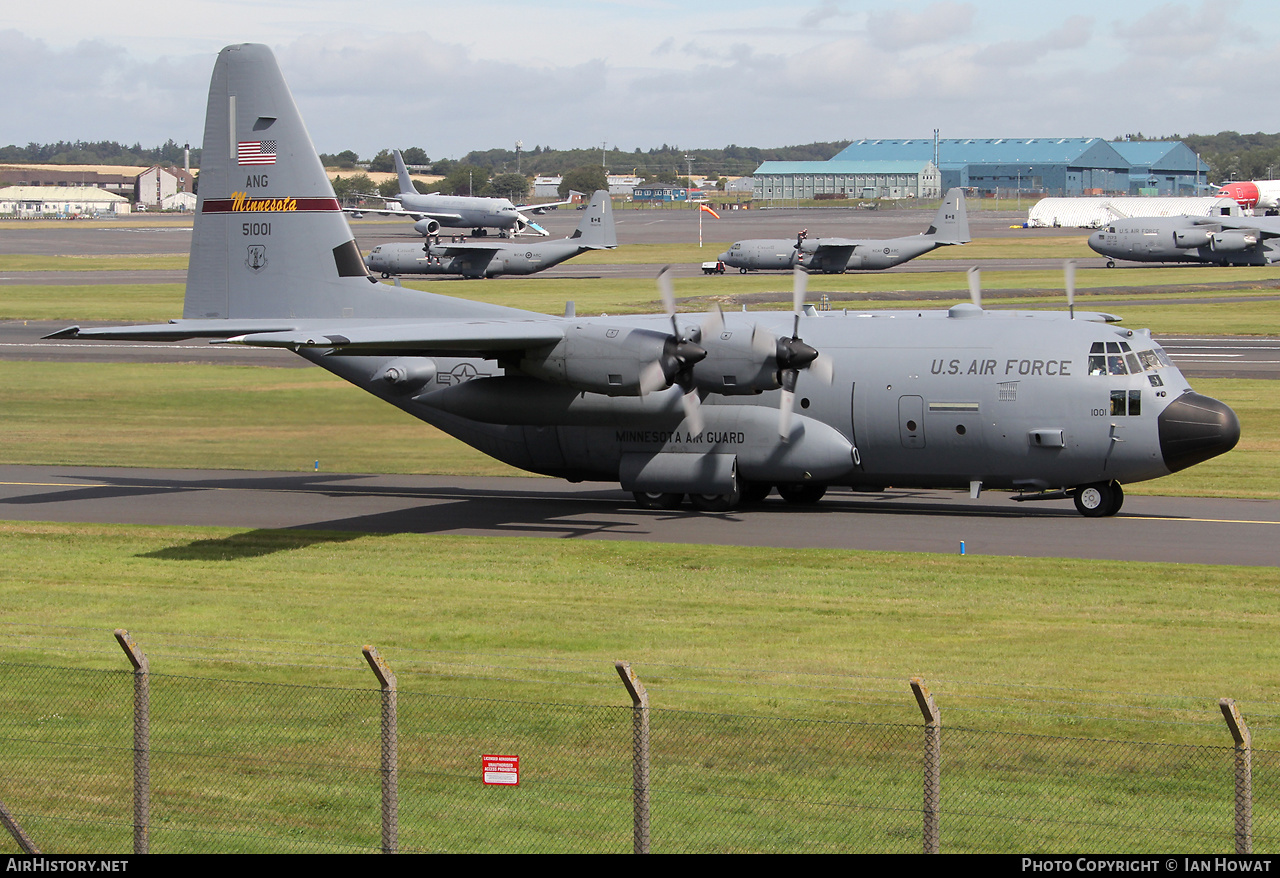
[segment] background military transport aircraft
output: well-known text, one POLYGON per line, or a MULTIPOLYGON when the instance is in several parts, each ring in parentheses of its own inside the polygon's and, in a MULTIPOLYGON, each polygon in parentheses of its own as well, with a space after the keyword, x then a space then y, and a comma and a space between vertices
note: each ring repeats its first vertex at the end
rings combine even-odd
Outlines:
POLYGON ((587 251, 616 248, 617 241, 610 195, 601 189, 594 194, 573 236, 557 240, 523 243, 492 241, 473 241, 417 244, 401 243, 380 244, 363 260, 370 270, 381 273, 384 278, 394 274, 439 274, 460 275, 471 278, 492 277, 508 274, 527 275, 547 269, 587 251))
POLYGON ((548 204, 516 206, 506 198, 460 196, 419 193, 412 181, 400 152, 393 149, 393 156, 398 175, 400 190, 399 195, 385 200, 399 203, 400 208, 346 208, 345 211, 359 217, 368 213, 387 216, 402 216, 414 220, 414 230, 424 236, 433 236, 443 228, 471 228, 474 236, 486 236, 488 228, 497 228, 502 236, 531 232, 548 237, 548 232, 526 217, 525 212, 540 212, 551 207, 571 203, 567 201, 548 204))
POLYGON ((851 270, 882 270, 905 262, 942 246, 962 244, 970 241, 964 194, 957 188, 948 191, 932 225, 923 234, 884 240, 857 240, 841 238, 808 239, 805 232, 800 233, 794 242, 787 239, 762 239, 738 241, 718 257, 726 266, 739 268, 742 273, 762 269, 787 270, 802 268, 810 272, 839 273, 851 270))
POLYGON ((264 45, 226 47, 215 64, 207 109, 200 188, 183 317, 166 324, 61 330, 53 338, 160 340, 200 339, 286 349, 517 468, 569 479, 619 482, 645 506, 673 507, 687 495, 699 509, 725 509, 776 487, 786 501, 813 502, 831 485, 871 491, 887 486, 1014 490, 1016 499, 1072 498, 1084 516, 1114 515, 1123 500, 1122 484, 1163 476, 1232 449, 1240 427, 1230 407, 1196 392, 1147 332, 1116 328, 1098 314, 984 311, 976 299, 942 311, 815 314, 803 305, 805 275, 798 272, 794 312, 713 313, 699 317, 678 314, 664 274, 665 315, 621 317, 552 316, 387 285, 369 275, 273 55, 264 45), (267 178, 239 161, 260 138, 276 142, 275 166, 267 178))
POLYGON ((1116 259, 1144 262, 1190 262, 1223 265, 1266 265, 1280 260, 1280 218, 1270 217, 1181 216, 1160 218, 1154 217, 1118 219, 1088 237, 1089 248, 1108 258, 1107 267, 1114 267, 1116 259))

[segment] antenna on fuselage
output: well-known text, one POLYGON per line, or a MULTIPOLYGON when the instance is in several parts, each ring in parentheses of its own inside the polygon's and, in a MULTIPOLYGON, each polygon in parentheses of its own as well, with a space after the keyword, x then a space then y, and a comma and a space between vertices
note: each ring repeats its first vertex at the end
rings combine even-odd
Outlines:
POLYGON ((1075 278, 1076 262, 1073 260, 1067 260, 1064 264, 1065 283, 1066 295, 1071 319, 1074 319, 1075 278))

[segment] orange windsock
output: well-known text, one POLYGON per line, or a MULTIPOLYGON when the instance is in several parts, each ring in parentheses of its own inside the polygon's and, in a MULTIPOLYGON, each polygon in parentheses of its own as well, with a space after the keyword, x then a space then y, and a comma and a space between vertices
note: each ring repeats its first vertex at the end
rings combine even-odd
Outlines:
POLYGON ((700 210, 704 211, 711 214, 713 216, 718 219, 720 218, 718 214, 713 210, 705 204, 700 204, 700 210))

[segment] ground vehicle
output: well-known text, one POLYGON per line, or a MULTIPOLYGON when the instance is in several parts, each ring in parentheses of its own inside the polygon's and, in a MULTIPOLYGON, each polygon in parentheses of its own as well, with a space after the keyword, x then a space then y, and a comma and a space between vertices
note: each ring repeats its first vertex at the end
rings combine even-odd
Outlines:
POLYGON ((715 274, 725 274, 725 265, 723 261, 710 261, 708 262, 703 262, 701 266, 703 272, 708 275, 715 274))

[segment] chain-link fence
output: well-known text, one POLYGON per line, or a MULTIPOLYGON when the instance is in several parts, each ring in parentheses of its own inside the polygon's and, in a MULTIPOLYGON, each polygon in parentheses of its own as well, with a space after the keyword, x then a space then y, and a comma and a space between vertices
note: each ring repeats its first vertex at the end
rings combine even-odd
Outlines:
MULTIPOLYGON (((922 852, 1274 852, 1280 845, 1276 800, 1280 753, 1238 744, 1222 729, 1222 745, 1164 744, 964 728, 943 723, 948 706, 916 680, 919 722, 854 722, 670 709, 650 703, 638 676, 624 666, 616 706, 547 703, 470 695, 397 691, 390 669, 380 688, 346 688, 158 674, 152 669, 105 671, 0 662, 0 802, 36 848, 46 853, 307 852, 447 851, 454 852, 922 852), (489 777, 484 759, 504 756, 502 772, 489 777), (1251 760, 1243 804, 1238 761, 1251 760), (1243 836, 1238 822, 1245 805, 1250 820, 1243 836)), ((17 835, 4 833, 0 850, 20 851, 17 835)))

